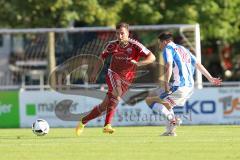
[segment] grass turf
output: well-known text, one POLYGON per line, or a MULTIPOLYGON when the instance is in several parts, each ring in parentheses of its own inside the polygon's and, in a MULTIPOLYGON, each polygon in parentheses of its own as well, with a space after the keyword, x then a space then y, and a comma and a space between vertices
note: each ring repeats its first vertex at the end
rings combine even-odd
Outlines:
POLYGON ((0 160, 17 160, 21 159, 28 160, 33 159, 46 160, 50 159, 63 160, 72 160, 76 159, 83 160, 152 160, 160 159, 175 160, 229 160, 240 160, 240 126, 228 125, 219 125, 217 126, 182 126, 177 129, 178 137, 164 137, 158 136, 164 131, 164 127, 116 127, 116 132, 112 135, 107 135, 102 133, 102 128, 86 128, 81 137, 76 137, 73 128, 52 128, 49 134, 43 137, 38 137, 32 134, 31 129, 0 129, 0 160))

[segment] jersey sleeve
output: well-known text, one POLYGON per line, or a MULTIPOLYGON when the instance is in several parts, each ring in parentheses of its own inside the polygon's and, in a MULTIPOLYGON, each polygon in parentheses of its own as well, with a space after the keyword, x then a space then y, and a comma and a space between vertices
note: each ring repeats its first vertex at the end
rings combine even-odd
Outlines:
POLYGON ((165 65, 167 63, 173 63, 173 52, 172 54, 173 50, 170 48, 165 48, 163 52, 163 57, 165 65))
POLYGON ((144 46, 144 45, 137 41, 132 39, 129 39, 129 40, 135 47, 138 52, 138 54, 142 57, 147 57, 150 53, 151 51, 144 46))
POLYGON ((151 51, 144 46, 143 45, 139 48, 141 48, 140 52, 139 52, 141 56, 146 57, 149 55, 151 51))
POLYGON ((104 49, 100 55, 100 56, 102 59, 106 59, 111 53, 112 55, 113 47, 114 49, 114 44, 113 44, 109 42, 105 45, 104 49))

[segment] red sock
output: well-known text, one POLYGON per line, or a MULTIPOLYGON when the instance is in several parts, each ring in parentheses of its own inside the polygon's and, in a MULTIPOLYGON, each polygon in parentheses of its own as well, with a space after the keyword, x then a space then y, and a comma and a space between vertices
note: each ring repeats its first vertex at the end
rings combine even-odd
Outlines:
POLYGON ((117 104, 113 105, 112 105, 107 108, 107 111, 105 121, 105 125, 104 126, 108 125, 106 124, 111 124, 111 122, 115 113, 116 108, 117 104))
POLYGON ((101 106, 98 105, 94 107, 89 114, 82 118, 82 123, 85 124, 89 121, 96 118, 97 117, 101 115, 103 111, 100 111, 102 110, 98 108, 101 106))

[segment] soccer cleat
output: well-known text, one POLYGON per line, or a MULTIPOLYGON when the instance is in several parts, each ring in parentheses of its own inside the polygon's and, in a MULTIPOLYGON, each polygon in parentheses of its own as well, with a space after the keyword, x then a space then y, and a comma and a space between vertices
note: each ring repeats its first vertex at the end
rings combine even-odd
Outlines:
POLYGON ((179 126, 183 123, 182 122, 181 118, 176 118, 176 125, 179 126))
POLYGON ((107 133, 111 134, 115 132, 115 128, 114 130, 111 126, 111 124, 107 124, 103 129, 103 133, 107 133))
POLYGON ((165 132, 160 136, 177 136, 176 131, 175 131, 177 126, 181 126, 179 125, 182 124, 182 120, 179 118, 174 118, 173 120, 169 121, 167 126, 166 127, 166 132, 165 132))
POLYGON ((76 127, 76 135, 79 136, 80 136, 83 131, 85 126, 82 122, 81 119, 80 121, 76 127))

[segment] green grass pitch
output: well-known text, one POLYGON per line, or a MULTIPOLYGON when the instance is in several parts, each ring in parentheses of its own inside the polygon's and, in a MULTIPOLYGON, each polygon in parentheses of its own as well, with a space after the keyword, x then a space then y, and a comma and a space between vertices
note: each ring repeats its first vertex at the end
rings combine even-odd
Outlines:
POLYGON ((38 137, 33 134, 30 129, 0 129, 0 159, 3 160, 57 160, 73 160, 77 159, 82 160, 166 160, 221 160, 240 160, 240 126, 234 125, 224 125, 210 126, 181 126, 177 129, 178 137, 163 137, 159 136, 164 130, 163 126, 145 127, 116 127, 116 134, 108 135, 102 133, 102 128, 86 128, 81 137, 76 137, 73 128, 51 128, 49 134, 43 137, 38 137))

